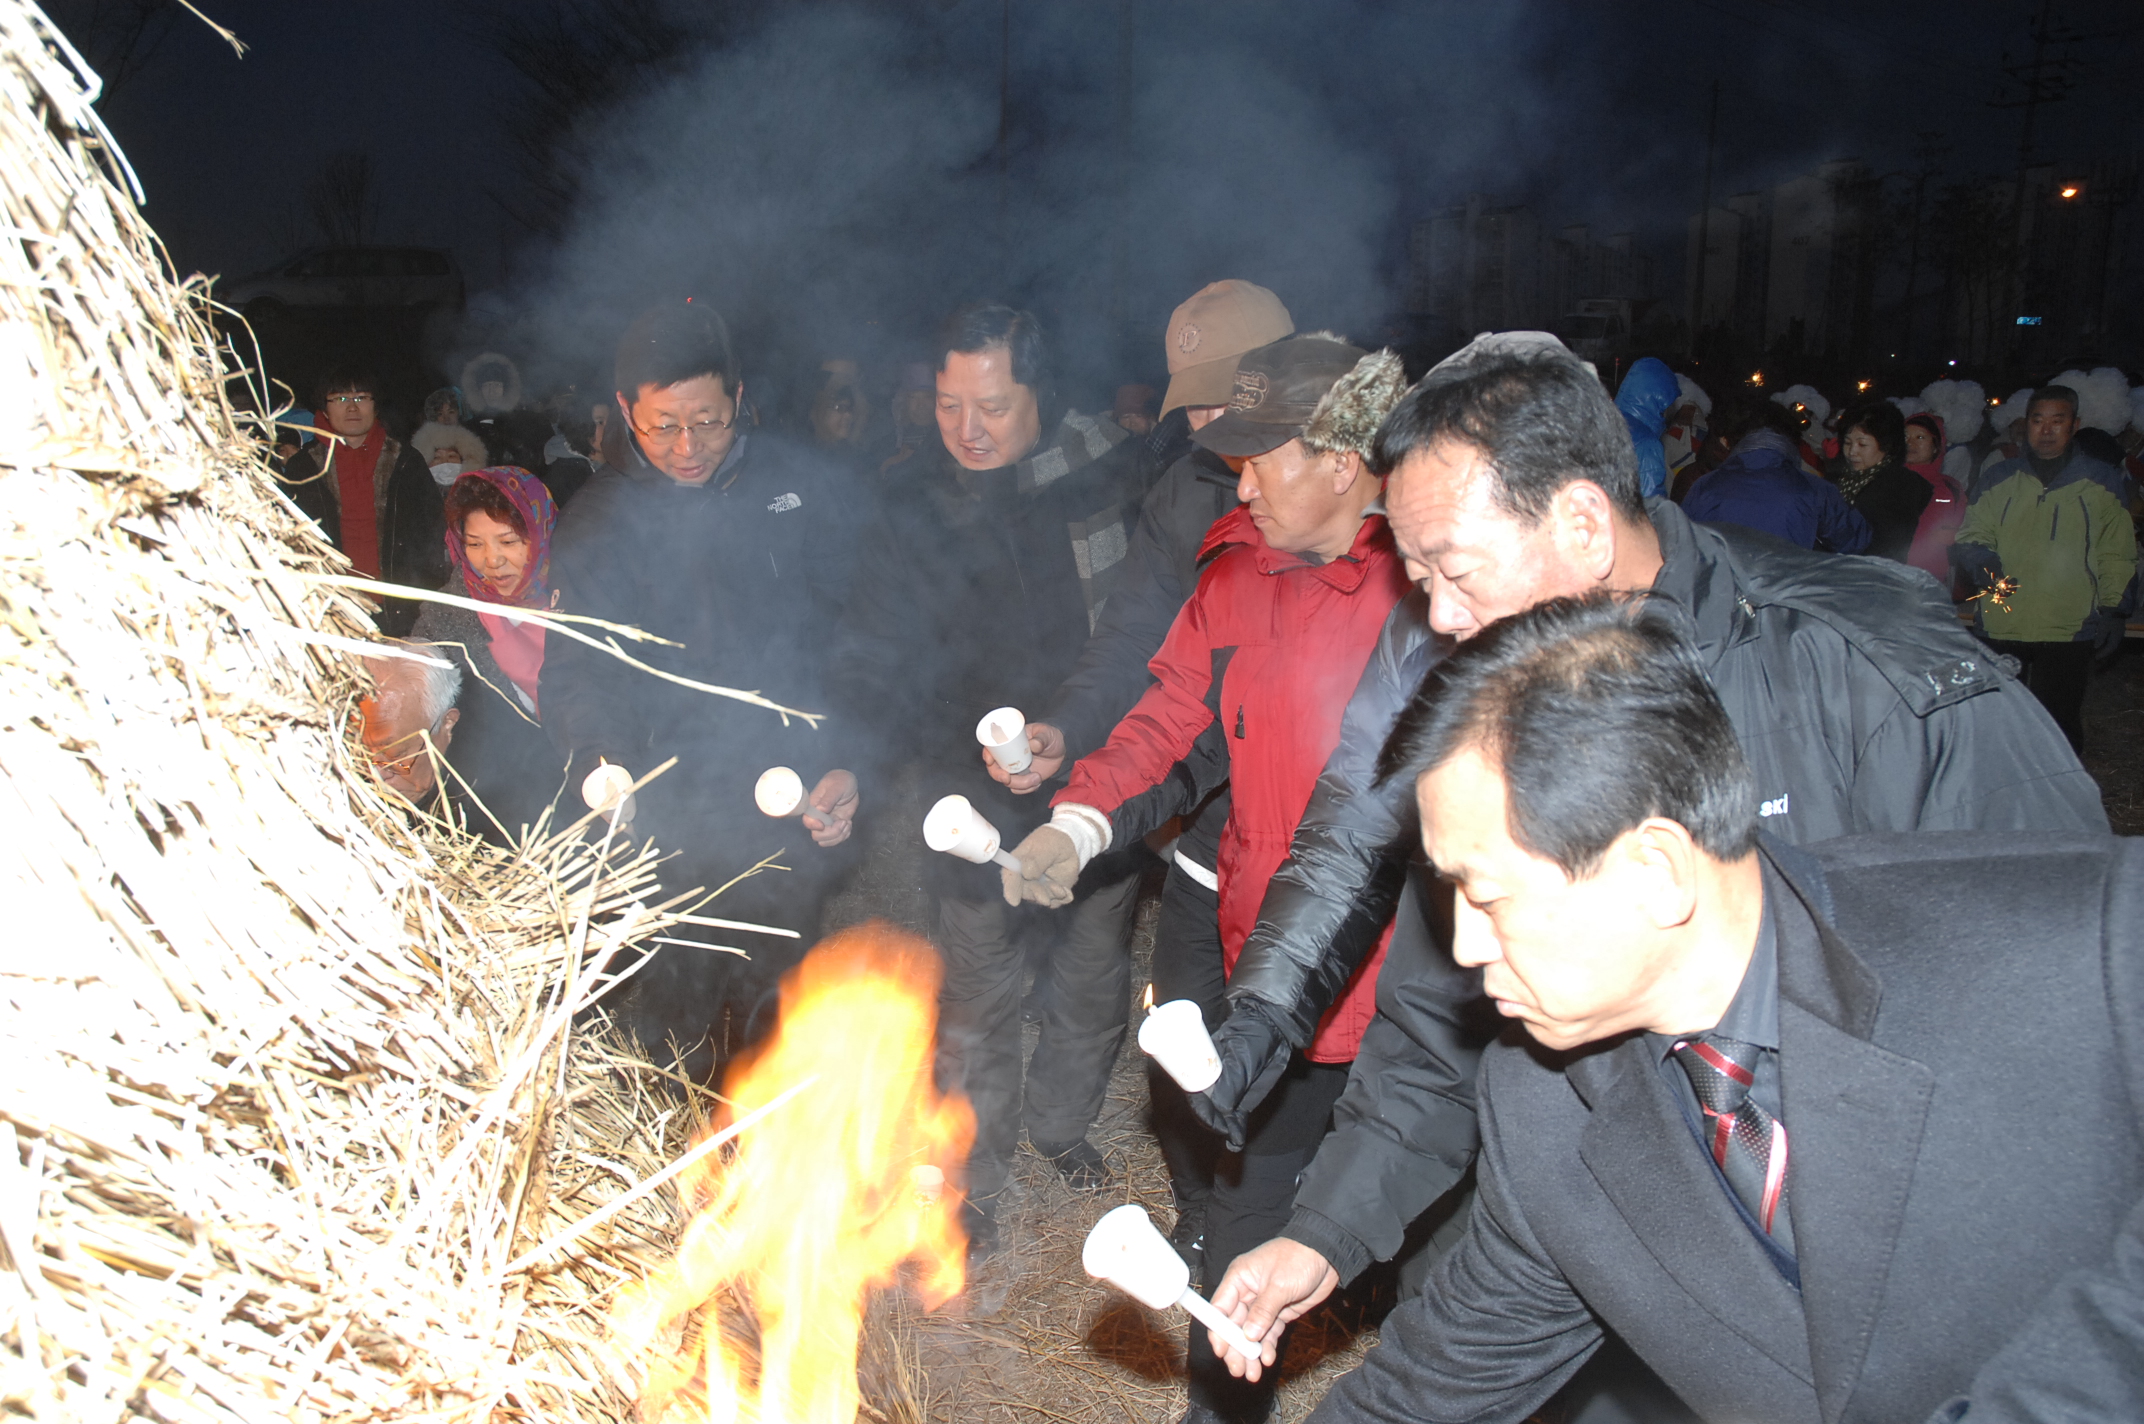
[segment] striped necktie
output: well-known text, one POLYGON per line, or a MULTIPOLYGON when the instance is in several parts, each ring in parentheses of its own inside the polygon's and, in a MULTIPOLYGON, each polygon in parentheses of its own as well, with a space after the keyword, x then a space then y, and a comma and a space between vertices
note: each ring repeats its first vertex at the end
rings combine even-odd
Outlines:
POLYGON ((1783 1209, 1788 1158, 1787 1131, 1774 1117, 1749 1098, 1761 1048, 1713 1033, 1675 1042, 1670 1052, 1687 1074, 1704 1115, 1705 1144, 1725 1178, 1749 1212, 1780 1247, 1791 1254, 1794 1248, 1789 1213, 1783 1209))

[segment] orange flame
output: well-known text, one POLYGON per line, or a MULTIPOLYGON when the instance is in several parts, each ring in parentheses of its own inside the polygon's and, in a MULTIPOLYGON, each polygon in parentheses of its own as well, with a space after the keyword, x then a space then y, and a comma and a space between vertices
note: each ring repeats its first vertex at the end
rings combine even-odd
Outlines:
POLYGON ((868 1292, 891 1285, 913 1260, 912 1284, 926 1308, 935 1308, 963 1288, 965 1244, 957 1192, 936 1189, 963 1166, 975 1130, 966 1100, 938 1094, 931 1075, 940 961, 926 942, 876 923, 843 933, 817 946, 783 982, 780 1027, 770 1042, 727 1074, 722 1128, 802 1082, 811 1085, 710 1160, 687 1190, 700 1201, 669 1266, 623 1293, 611 1321, 615 1339, 647 1370, 639 1416, 653 1424, 852 1424, 857 1417, 859 1340, 868 1292))

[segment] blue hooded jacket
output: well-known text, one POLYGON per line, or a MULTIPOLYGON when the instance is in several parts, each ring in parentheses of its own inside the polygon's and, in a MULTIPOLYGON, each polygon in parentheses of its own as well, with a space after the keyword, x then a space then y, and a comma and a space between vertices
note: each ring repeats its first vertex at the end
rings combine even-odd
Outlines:
POLYGON ((1695 481, 1683 501, 1683 512, 1696 523, 1740 525, 1811 550, 1821 547, 1842 554, 1859 553, 1868 547, 1873 533, 1864 516, 1847 504, 1838 487, 1804 470, 1795 443, 1772 430, 1759 430, 1744 438, 1719 467, 1695 481))
POLYGON ((1616 395, 1616 405, 1628 424, 1637 456, 1642 494, 1647 497, 1665 496, 1670 482, 1662 443, 1668 414, 1680 401, 1680 385, 1673 371, 1658 358, 1646 357, 1634 362, 1616 395))

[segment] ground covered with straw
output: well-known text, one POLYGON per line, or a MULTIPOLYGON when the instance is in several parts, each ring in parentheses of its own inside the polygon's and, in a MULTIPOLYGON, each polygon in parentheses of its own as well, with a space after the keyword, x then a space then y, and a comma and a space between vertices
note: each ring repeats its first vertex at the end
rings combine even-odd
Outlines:
MULTIPOLYGON (((1147 1123, 1145 1060, 1127 1035, 1093 1139, 1121 1177, 1113 1191, 1092 1196, 1071 1192, 1050 1165, 1022 1146, 1003 1209, 1001 1251, 975 1274, 962 1298, 927 1316, 897 1291, 876 1304, 866 1342, 866 1407, 893 1424, 1052 1420, 1064 1424, 1172 1424, 1185 1410, 1182 1317, 1157 1315, 1086 1275, 1079 1259, 1086 1232, 1105 1211, 1129 1201, 1145 1206, 1165 1231, 1173 1218, 1167 1174, 1147 1123)), ((929 923, 920 839, 906 833, 932 799, 919 785, 890 787, 882 815, 859 818, 866 851, 861 871, 829 911, 837 924, 880 915, 922 933, 929 923)), ((1337 1301, 1292 1328, 1284 1358, 1276 1424, 1299 1421, 1375 1338, 1374 1322, 1386 1296, 1337 1301)), ((1158 907, 1149 884, 1134 941, 1133 1002, 1144 992, 1158 907)))

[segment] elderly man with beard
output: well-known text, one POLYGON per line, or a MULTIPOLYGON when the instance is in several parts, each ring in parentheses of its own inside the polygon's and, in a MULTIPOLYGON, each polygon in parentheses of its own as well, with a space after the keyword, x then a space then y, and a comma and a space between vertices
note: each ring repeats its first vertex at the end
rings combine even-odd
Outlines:
MULTIPOLYGON (((880 764, 918 764, 928 798, 961 792, 1010 839, 1040 811, 991 780, 980 765, 974 727, 994 707, 1041 708, 1074 665, 1121 571, 1127 527, 1154 472, 1145 449, 1114 424, 1066 410, 1056 397, 1041 328, 1033 315, 1000 304, 956 310, 940 330, 936 366, 936 411, 942 449, 929 465, 912 464, 904 494, 862 550, 833 668, 857 726, 876 735, 880 764)), ((1099 1109, 1129 1008, 1129 924, 1137 895, 1137 847, 1098 858, 1081 878, 1067 922, 1040 970, 1041 1034, 1022 1091, 1021 992, 1026 959, 1015 932, 1045 927, 1004 903, 989 869, 947 857, 933 857, 934 940, 946 964, 940 1006, 940 1078, 974 1105, 978 1131, 964 1183, 971 1255, 985 1257, 997 1248, 997 1208, 1023 1118, 1030 1141, 1077 1190, 1099 1190, 1110 1170, 1085 1135, 1099 1109)))
MULTIPOLYGON (((1700 659, 1747 752, 1766 833, 1797 844, 1856 832, 1971 829, 1996 834, 2106 830, 2097 789, 2044 709, 1958 625, 1947 598, 1917 571, 1882 561, 1834 558, 1691 522, 1667 501, 1640 499, 1629 434, 1592 370, 1549 336, 1514 332, 1482 338, 1438 367, 1401 402, 1378 435, 1374 464, 1387 472, 1387 516, 1418 589, 1394 613, 1350 705, 1345 727, 1228 986, 1232 1015, 1217 1036, 1224 1073, 1194 1104, 1220 1123, 1240 1119, 1269 1060, 1303 1042, 1376 941, 1372 926, 1401 893, 1416 822, 1407 788, 1375 779, 1376 753, 1440 646, 1553 596, 1649 590, 1687 616, 1700 659)), ((1304 1177, 1285 1232, 1229 1266, 1214 1295, 1271 1352, 1279 1330, 1376 1259, 1392 1259, 1417 1218, 1466 1183, 1478 1143, 1473 1085, 1482 1047, 1496 1032, 1476 975, 1456 967, 1418 908, 1402 904, 1378 987, 1378 1016, 1366 1033, 1332 1132, 1304 1177)), ((1425 907, 1444 901, 1412 885, 1425 907)), ((1263 1362, 1230 1360, 1255 1375, 1263 1362)))

